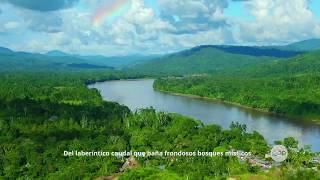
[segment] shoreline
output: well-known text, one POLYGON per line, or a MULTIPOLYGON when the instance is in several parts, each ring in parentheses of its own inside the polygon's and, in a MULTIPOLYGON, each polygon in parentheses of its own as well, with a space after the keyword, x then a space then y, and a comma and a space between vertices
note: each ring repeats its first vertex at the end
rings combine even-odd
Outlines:
MULTIPOLYGON (((249 111, 262 113, 268 115, 270 115, 276 117, 283 117, 288 119, 292 119, 296 121, 304 121, 309 123, 313 123, 317 125, 320 125, 320 119, 309 118, 307 117, 297 116, 280 113, 271 112, 267 110, 256 108, 233 102, 228 101, 224 101, 219 99, 207 97, 203 97, 198 95, 189 94, 177 93, 169 91, 162 90, 154 88, 152 90, 168 94, 196 99, 204 100, 222 104, 235 106, 249 111)), ((123 79, 119 79, 105 80, 91 82, 88 84, 85 83, 87 87, 96 83, 102 83, 108 81, 129 81, 148 80, 155 80, 154 78, 146 77, 142 78, 123 79)))
POLYGON ((203 97, 198 95, 189 94, 177 93, 169 91, 162 90, 154 88, 152 88, 156 91, 160 92, 177 96, 187 97, 190 98, 204 100, 213 102, 218 103, 235 106, 241 108, 251 111, 252 111, 258 112, 278 117, 290 118, 290 119, 306 121, 314 123, 318 125, 320 125, 320 119, 315 119, 298 116, 291 115, 279 113, 271 112, 263 109, 255 108, 237 103, 228 101, 224 101, 219 99, 207 97, 203 97))

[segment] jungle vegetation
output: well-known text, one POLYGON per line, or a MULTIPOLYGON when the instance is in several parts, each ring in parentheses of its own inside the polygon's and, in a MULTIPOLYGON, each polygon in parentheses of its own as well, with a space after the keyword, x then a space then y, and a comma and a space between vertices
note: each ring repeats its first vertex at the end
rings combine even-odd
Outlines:
POLYGON ((229 129, 223 129, 216 125, 205 126, 199 121, 176 114, 169 114, 158 112, 151 108, 132 112, 126 107, 115 103, 103 101, 97 90, 86 88, 85 84, 96 80, 103 79, 135 78, 135 75, 119 74, 115 72, 102 74, 90 72, 61 72, 57 74, 50 72, 1 74, 0 97, 0 179, 93 179, 105 176, 120 176, 120 179, 219 179, 230 177, 248 177, 252 176, 263 177, 271 176, 286 179, 311 178, 319 176, 318 171, 311 169, 313 153, 308 149, 297 149, 297 142, 293 139, 287 139, 277 142, 285 145, 292 150, 289 159, 278 168, 267 173, 258 167, 246 162, 241 162, 235 157, 136 157, 140 167, 123 172, 119 170, 125 162, 126 158, 108 157, 65 157, 62 152, 75 150, 120 152, 125 151, 184 151, 188 152, 197 151, 225 151, 234 149, 252 152, 254 156, 263 158, 270 148, 263 137, 257 132, 246 132, 246 126, 236 123, 231 124, 229 129))
POLYGON ((265 111, 310 119, 320 119, 320 59, 320 51, 313 52, 288 59, 274 61, 261 65, 256 65, 232 71, 228 71, 223 74, 218 75, 208 74, 201 74, 187 75, 183 77, 159 78, 154 84, 154 88, 158 90, 177 93, 197 95, 201 97, 206 97, 219 100, 238 104, 265 111))

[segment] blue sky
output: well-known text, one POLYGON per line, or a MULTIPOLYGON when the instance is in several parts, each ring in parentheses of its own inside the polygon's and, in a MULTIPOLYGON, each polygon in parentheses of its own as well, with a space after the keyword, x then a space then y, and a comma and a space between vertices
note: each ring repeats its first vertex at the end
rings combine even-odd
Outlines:
POLYGON ((260 45, 274 45, 285 44, 311 38, 320 38, 320 0, 314 0, 228 0, 57 0, 53 1, 33 0, 0 0, 0 46, 8 47, 12 49, 21 51, 42 52, 53 50, 60 50, 71 53, 86 54, 118 55, 137 54, 151 54, 168 53, 178 51, 199 45, 208 44, 260 45))
POLYGON ((320 1, 318 0, 311 0, 310 4, 310 8, 315 15, 319 18, 320 18, 320 1))
POLYGON ((238 18, 244 20, 254 20, 254 16, 247 10, 244 3, 240 1, 232 2, 229 1, 230 3, 228 7, 228 8, 225 9, 225 14, 226 16, 238 18))
MULTIPOLYGON (((246 7, 245 8, 245 3, 242 1, 235 1, 237 2, 228 1, 230 2, 229 7, 225 9, 225 14, 228 16, 237 17, 246 20, 254 20, 254 17, 246 7)), ((310 0, 309 5, 310 10, 319 18, 320 18, 320 0, 310 0)))

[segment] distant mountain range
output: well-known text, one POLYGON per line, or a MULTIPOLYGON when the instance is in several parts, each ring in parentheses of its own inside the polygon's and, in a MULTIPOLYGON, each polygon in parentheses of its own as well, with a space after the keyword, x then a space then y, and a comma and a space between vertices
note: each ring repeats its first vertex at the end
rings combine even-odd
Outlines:
POLYGON ((311 39, 283 46, 241 46, 219 45, 207 45, 199 46, 179 52, 167 55, 150 55, 146 56, 142 55, 137 55, 113 57, 108 57, 100 55, 91 55, 86 56, 74 54, 70 54, 56 50, 50 51, 44 54, 23 52, 15 52, 7 48, 0 47, 0 70, 17 69, 58 68, 85 69, 122 69, 124 68, 148 74, 177 74, 179 75, 187 73, 215 73, 230 68, 237 68, 266 63, 278 59, 290 58, 313 50, 320 49, 320 39, 311 39))
POLYGON ((0 53, 12 53, 13 51, 7 48, 1 47, 0 48, 0 53))
POLYGON ((146 61, 161 56, 159 55, 145 55, 147 56, 142 55, 138 55, 120 56, 112 56, 108 57, 100 55, 86 55, 86 56, 74 54, 69 54, 61 51, 55 50, 46 53, 45 55, 53 57, 72 57, 83 60, 87 61, 87 63, 98 65, 110 66, 115 68, 119 68, 137 63, 146 61))
POLYGON ((0 70, 4 71, 11 70, 31 70, 62 69, 60 68, 67 69, 119 69, 123 67, 149 60, 159 56, 147 56, 137 55, 118 57, 106 57, 101 55, 87 56, 75 55, 56 50, 50 51, 44 54, 37 53, 21 52, 16 52, 11 50, 7 48, 0 47, 0 70))
POLYGON ((199 73, 207 73, 211 74, 222 73, 227 70, 231 70, 235 71, 240 68, 246 68, 252 66, 257 66, 269 63, 275 61, 283 61, 289 58, 295 57, 320 48, 320 39, 313 39, 282 46, 240 46, 218 45, 207 45, 199 46, 183 51, 165 56, 153 61, 151 61, 139 64, 130 69, 131 71, 143 72, 148 75, 181 75, 199 73))
POLYGON ((294 43, 284 46, 280 47, 280 49, 290 50, 299 51, 310 51, 319 50, 320 48, 320 39, 308 39, 310 40, 306 40, 294 43))
POLYGON ((271 62, 261 65, 257 65, 246 68, 239 70, 239 72, 235 72, 235 74, 242 75, 240 76, 244 75, 252 77, 259 77, 276 76, 274 77, 283 76, 299 75, 308 74, 319 74, 320 72, 320 50, 317 50, 310 52, 294 57, 288 59, 271 61, 271 62))
POLYGON ((214 74, 222 72, 229 69, 242 68, 248 66, 257 64, 261 64, 272 61, 277 58, 271 57, 251 56, 242 54, 238 54, 226 52, 210 46, 201 46, 193 49, 181 52, 163 57, 156 60, 143 63, 134 66, 128 70, 145 73, 147 75, 157 75, 155 76, 170 75, 177 76, 182 75, 202 73, 214 74))
POLYGON ((72 56, 68 54, 61 51, 55 50, 51 50, 53 51, 50 51, 46 53, 45 54, 45 55, 57 57, 70 56, 72 56))
POLYGON ((40 70, 46 70, 53 69, 51 70, 66 69, 112 69, 114 67, 101 64, 93 64, 87 61, 76 57, 70 56, 50 56, 42 54, 34 53, 20 52, 16 52, 9 50, 5 48, 0 48, 0 71, 23 70, 29 71, 40 70), (82 65, 87 64, 87 67, 82 65))

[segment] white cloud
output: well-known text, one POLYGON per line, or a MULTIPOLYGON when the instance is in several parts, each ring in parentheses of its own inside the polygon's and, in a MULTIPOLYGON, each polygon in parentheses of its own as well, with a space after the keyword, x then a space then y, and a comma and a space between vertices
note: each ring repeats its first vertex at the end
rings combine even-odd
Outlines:
POLYGON ((12 21, 8 21, 10 22, 6 22, 4 25, 4 29, 5 28, 9 30, 10 29, 14 29, 18 28, 20 24, 18 23, 20 22, 12 21))
POLYGON ((116 45, 124 45, 131 46, 128 51, 140 50, 141 48, 144 52, 147 49, 151 49, 159 45, 159 39, 163 36, 167 35, 169 31, 173 31, 174 27, 168 22, 157 17, 153 9, 146 7, 142 0, 133 0, 131 9, 118 21, 111 25, 106 24, 102 27, 96 31, 102 36, 107 37, 116 45))
POLYGON ((92 26, 91 20, 95 10, 105 1, 99 0, 80 0, 78 6, 53 12, 36 12, 19 8, 8 4, 2 5, 0 2, 0 8, 4 10, 0 16, 0 21, 5 23, 0 24, 0 32, 7 35, 1 35, 0 46, 6 46, 27 51, 46 51, 57 49, 69 52, 85 54, 91 54, 120 55, 136 53, 159 53, 176 51, 195 46, 205 44, 247 44, 260 45, 291 42, 314 37, 320 37, 320 24, 318 19, 308 8, 308 0, 292 0, 288 1, 276 0, 254 0, 243 2, 254 18, 249 21, 244 21, 239 18, 229 17, 224 14, 225 9, 231 1, 223 0, 158 0, 159 8, 159 14, 153 9, 146 6, 143 0, 132 0, 131 7, 123 16, 111 24, 107 22, 97 27, 92 26))
POLYGON ((236 22, 235 26, 239 26, 236 28, 235 35, 243 42, 259 42, 263 44, 268 43, 276 42, 277 43, 283 43, 296 41, 313 37, 319 37, 320 35, 319 30, 320 24, 318 20, 314 14, 308 8, 308 0, 292 0, 288 1, 270 0, 266 0, 262 1, 258 0, 255 0, 247 2, 247 6, 252 14, 257 20, 250 22, 236 22))
POLYGON ((223 10, 228 7, 227 0, 201 0, 203 1, 195 0, 160 0, 159 4, 161 12, 161 18, 167 20, 176 27, 176 31, 172 33, 181 34, 196 34, 200 31, 206 31, 214 28, 218 28, 227 25, 226 18, 223 14, 223 10), (175 20, 179 17, 179 21, 175 20))

